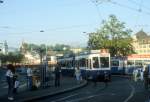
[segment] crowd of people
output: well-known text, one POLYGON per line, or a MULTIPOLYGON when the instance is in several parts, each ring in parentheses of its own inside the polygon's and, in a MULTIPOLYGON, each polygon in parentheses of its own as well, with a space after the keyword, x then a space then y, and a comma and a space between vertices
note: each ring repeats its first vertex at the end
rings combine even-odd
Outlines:
POLYGON ((144 79, 144 71, 142 67, 141 69, 137 69, 133 70, 133 80, 136 82, 139 80, 143 81, 144 79))
MULTIPOLYGON (((12 64, 8 64, 7 66, 7 70, 5 76, 6 76, 6 80, 8 85, 8 100, 14 100, 14 95, 18 93, 18 89, 20 84, 20 81, 18 79, 19 74, 16 72, 16 69, 14 65, 12 64)), ((27 85, 27 89, 29 90, 33 90, 34 87, 38 88, 39 86, 40 88, 40 82, 41 84, 40 80, 34 80, 35 76, 34 76, 32 68, 30 68, 29 65, 26 71, 26 75, 25 75, 27 80, 26 85, 27 85)), ((55 80, 54 78, 54 83, 55 87, 59 87, 60 85, 61 68, 61 67, 58 63, 55 67, 54 73, 55 77, 54 75, 55 80)))

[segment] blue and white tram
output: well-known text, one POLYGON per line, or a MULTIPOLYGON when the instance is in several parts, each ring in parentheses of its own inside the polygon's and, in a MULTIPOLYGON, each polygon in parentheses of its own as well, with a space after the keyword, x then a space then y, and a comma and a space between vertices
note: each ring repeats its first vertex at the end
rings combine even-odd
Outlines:
POLYGON ((125 60, 124 59, 112 57, 111 60, 111 74, 120 74, 118 75, 123 74, 124 74, 125 70, 125 60))
POLYGON ((60 58, 56 61, 61 65, 61 72, 63 76, 73 76, 74 74, 75 69, 74 71, 74 64, 75 66, 74 61, 74 57, 73 56, 71 57, 66 57, 60 58))
POLYGON ((109 80, 111 80, 111 74, 110 70, 111 72, 110 63, 110 53, 103 53, 99 51, 101 50, 94 50, 89 53, 76 56, 75 59, 76 65, 78 65, 81 70, 81 74, 83 78, 88 79, 92 79, 93 81, 96 77, 97 81, 104 81, 104 74, 106 74, 107 73, 109 77, 109 80))

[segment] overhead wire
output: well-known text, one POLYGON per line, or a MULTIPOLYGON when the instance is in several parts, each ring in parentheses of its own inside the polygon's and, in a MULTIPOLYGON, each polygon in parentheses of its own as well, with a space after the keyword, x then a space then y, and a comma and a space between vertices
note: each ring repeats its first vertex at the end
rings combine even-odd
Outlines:
POLYGON ((71 29, 83 27, 87 26, 96 25, 94 24, 98 22, 94 22, 89 24, 77 25, 67 26, 55 28, 45 29, 41 29, 32 31, 22 32, 18 33, 20 32, 12 33, 9 34, 23 34, 34 33, 38 33, 42 32, 43 34, 43 32, 54 31, 60 30, 71 29))
POLYGON ((93 3, 96 9, 96 11, 97 11, 99 19, 102 20, 103 18, 100 12, 100 10, 99 11, 98 4, 100 4, 100 3, 98 3, 98 1, 97 0, 96 1, 90 0, 91 3, 93 3), (98 3, 98 4, 97 3, 98 3))
MULTIPOLYGON (((139 6, 141 4, 133 0, 127 0, 130 2, 134 4, 139 6)), ((144 8, 148 10, 150 10, 150 8, 149 8, 142 3, 142 8, 144 8)))
POLYGON ((134 8, 120 3, 110 0, 109 2, 112 4, 117 5, 121 7, 122 7, 132 10, 132 11, 141 12, 150 16, 150 12, 143 11, 139 11, 139 9, 134 8))

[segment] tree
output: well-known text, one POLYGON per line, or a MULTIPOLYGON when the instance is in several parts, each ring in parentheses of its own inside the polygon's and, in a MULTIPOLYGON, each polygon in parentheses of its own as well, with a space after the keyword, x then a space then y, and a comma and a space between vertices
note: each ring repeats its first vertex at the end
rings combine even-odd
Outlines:
POLYGON ((23 55, 19 52, 10 52, 6 55, 2 54, 0 54, 0 58, 3 64, 8 63, 6 62, 15 63, 13 64, 19 63, 23 60, 24 56, 25 55, 23 55))
POLYGON ((125 56, 134 52, 133 49, 133 47, 131 43, 132 43, 131 32, 133 32, 129 29, 127 29, 125 28, 125 24, 124 22, 120 22, 116 17, 117 16, 111 15, 110 15, 108 19, 109 20, 104 20, 102 23, 101 29, 100 27, 96 32, 92 33, 89 34, 88 46, 92 49, 103 49, 101 48, 109 49, 109 50, 111 54, 111 56, 125 56))

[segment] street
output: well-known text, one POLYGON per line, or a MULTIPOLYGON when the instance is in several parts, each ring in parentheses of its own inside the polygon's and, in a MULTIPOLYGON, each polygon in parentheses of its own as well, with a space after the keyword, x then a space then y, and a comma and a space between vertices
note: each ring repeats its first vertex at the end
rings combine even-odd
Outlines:
POLYGON ((39 100, 38 102, 148 102, 148 91, 145 91, 143 84, 140 81, 136 83, 131 80, 130 80, 126 78, 117 77, 113 77, 112 80, 113 81, 108 84, 108 87, 105 87, 105 84, 101 82, 97 83, 96 87, 94 84, 95 83, 89 82, 89 84, 85 87, 83 88, 72 92, 66 93, 56 96, 48 98, 43 100, 39 100))

